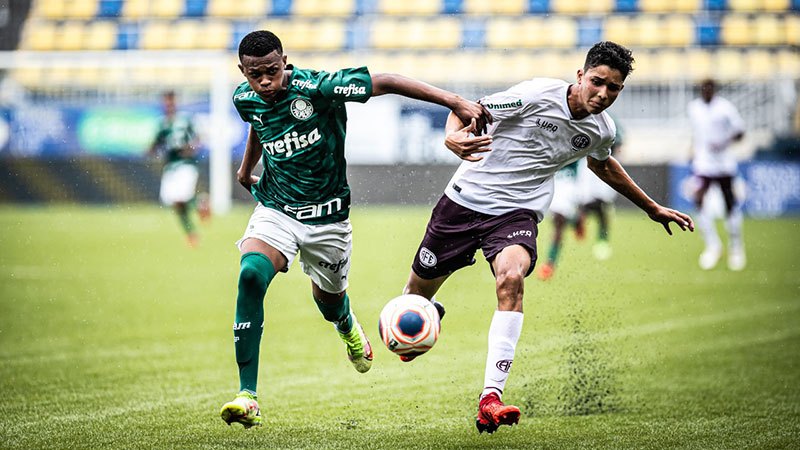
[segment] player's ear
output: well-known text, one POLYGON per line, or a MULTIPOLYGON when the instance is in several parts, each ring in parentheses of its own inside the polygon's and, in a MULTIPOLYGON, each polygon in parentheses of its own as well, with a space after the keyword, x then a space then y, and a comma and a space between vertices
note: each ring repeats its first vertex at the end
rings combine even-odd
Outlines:
POLYGON ((577 70, 576 79, 579 84, 580 83, 584 74, 583 69, 579 69, 577 70))
POLYGON ((240 63, 237 65, 241 73, 244 74, 244 69, 242 64, 240 63))
POLYGON ((282 61, 284 65, 285 66, 287 62, 287 56, 285 53, 282 57, 282 61))

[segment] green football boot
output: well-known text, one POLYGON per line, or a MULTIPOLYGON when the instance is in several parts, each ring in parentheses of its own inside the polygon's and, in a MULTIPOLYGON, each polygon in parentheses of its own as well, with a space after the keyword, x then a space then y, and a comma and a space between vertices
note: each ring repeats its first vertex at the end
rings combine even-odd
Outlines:
POLYGON ((359 373, 364 373, 370 370, 373 358, 373 353, 371 345, 355 315, 351 311, 351 315, 353 324, 351 330, 347 333, 339 333, 341 339, 345 342, 348 358, 359 373))
POLYGON ((256 395, 243 391, 238 394, 234 400, 225 404, 220 411, 220 416, 229 426, 235 422, 242 424, 245 428, 249 428, 262 425, 262 419, 256 395))

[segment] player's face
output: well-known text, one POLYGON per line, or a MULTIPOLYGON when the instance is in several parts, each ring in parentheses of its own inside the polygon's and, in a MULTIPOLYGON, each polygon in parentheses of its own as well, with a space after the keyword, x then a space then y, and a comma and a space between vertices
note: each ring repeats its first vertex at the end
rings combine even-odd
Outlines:
POLYGON ((583 70, 578 70, 578 78, 579 100, 585 110, 592 114, 598 114, 613 104, 623 88, 624 78, 619 70, 611 68, 605 64, 588 69, 584 74, 583 70))
POLYGON ((267 55, 260 57, 245 55, 242 56, 239 66, 240 70, 247 80, 250 87, 263 99, 267 101, 273 101, 281 92, 285 90, 284 81, 284 74, 286 63, 286 55, 281 55, 276 50, 267 55))

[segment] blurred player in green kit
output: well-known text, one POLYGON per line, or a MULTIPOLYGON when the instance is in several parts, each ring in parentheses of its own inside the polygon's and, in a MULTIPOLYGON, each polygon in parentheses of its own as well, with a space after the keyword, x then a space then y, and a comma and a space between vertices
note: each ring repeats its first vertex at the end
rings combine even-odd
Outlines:
POLYGON ((160 190, 160 199, 163 204, 172 207, 178 216, 190 246, 194 247, 199 243, 195 225, 191 217, 192 210, 196 206, 201 218, 206 219, 209 215, 208 200, 205 194, 198 196, 196 192, 199 175, 197 166, 196 153, 198 142, 197 136, 191 120, 188 116, 178 113, 175 92, 167 91, 162 96, 164 115, 155 138, 148 153, 151 157, 160 153, 164 161, 160 190))
POLYGON ((246 79, 235 91, 232 100, 242 120, 250 124, 249 136, 237 179, 258 201, 242 238, 237 243, 241 253, 236 311, 233 329, 240 384, 237 398, 221 407, 221 417, 228 424, 237 422, 248 428, 262 423, 256 392, 260 343, 264 319, 264 296, 276 272, 286 272, 296 257, 312 282, 312 296, 324 319, 332 323, 345 345, 347 357, 359 373, 368 372, 374 356, 369 341, 352 311, 346 291, 351 260, 352 230, 349 220, 350 192, 346 177, 345 140, 347 117, 345 103, 351 101, 363 103, 373 96, 396 94, 445 106, 466 123, 474 122, 477 130, 483 130, 492 117, 481 105, 422 82, 394 74, 371 74, 365 66, 328 72, 297 68, 288 64, 279 37, 268 31, 255 31, 244 37, 239 46, 239 67, 246 79), (260 177, 252 173, 260 159, 265 169, 260 177))

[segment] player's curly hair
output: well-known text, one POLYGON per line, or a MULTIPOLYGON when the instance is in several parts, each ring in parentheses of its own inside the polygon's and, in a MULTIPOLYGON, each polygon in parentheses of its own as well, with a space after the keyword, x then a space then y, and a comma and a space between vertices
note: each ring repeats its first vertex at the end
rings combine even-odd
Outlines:
POLYGON ((619 44, 609 41, 603 41, 597 43, 588 51, 584 65, 584 72, 595 67, 606 65, 613 69, 619 70, 623 76, 624 80, 633 69, 632 65, 634 61, 631 50, 619 44))
POLYGON ((249 32, 241 41, 238 48, 238 53, 240 61, 244 55, 258 57, 263 57, 275 51, 282 56, 283 52, 282 44, 279 38, 272 32, 264 30, 249 32))

